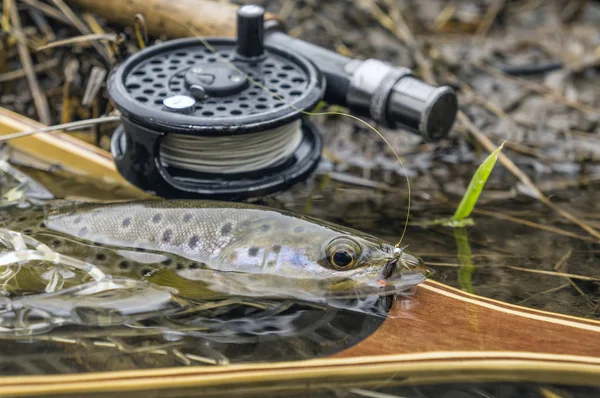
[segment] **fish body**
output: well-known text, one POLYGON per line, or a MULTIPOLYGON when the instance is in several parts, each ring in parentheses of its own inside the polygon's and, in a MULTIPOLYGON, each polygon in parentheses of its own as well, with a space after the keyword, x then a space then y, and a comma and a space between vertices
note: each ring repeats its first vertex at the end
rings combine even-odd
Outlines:
POLYGON ((91 262, 113 276, 134 276, 177 289, 182 295, 203 298, 216 294, 270 297, 290 297, 318 301, 326 297, 343 297, 405 290, 425 280, 420 260, 372 236, 304 216, 252 205, 226 202, 153 200, 110 204, 72 204, 13 213, 4 222, 4 227, 33 237, 58 252, 91 262))

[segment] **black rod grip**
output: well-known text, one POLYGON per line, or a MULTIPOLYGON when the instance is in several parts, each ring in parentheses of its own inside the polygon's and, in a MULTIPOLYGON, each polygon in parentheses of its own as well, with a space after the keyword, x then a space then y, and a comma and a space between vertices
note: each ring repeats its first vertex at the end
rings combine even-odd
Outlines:
POLYGON ((347 107, 356 115, 369 117, 386 126, 394 128, 403 128, 424 137, 427 141, 437 141, 447 136, 455 120, 458 108, 458 104, 455 92, 448 86, 438 87, 432 86, 414 77, 411 70, 393 65, 375 59, 363 60, 353 59, 285 34, 279 26, 267 24, 265 42, 291 49, 312 61, 323 73, 326 79, 326 90, 324 100, 330 103, 347 107))

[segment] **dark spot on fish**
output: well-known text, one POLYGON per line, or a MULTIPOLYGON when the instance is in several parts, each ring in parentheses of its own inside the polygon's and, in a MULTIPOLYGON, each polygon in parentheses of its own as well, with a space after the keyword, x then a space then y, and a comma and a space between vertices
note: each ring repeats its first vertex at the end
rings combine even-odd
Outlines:
POLYGON ((55 240, 52 242, 52 246, 54 247, 58 247, 61 246, 62 242, 59 240, 55 240))
POLYGON ((183 218, 183 222, 184 222, 188 223, 187 222, 191 221, 192 217, 192 214, 188 213, 185 214, 184 214, 183 218))
POLYGON ((299 233, 301 233, 305 231, 305 228, 300 226, 295 228, 294 227, 294 232, 299 233))
POLYGON ((120 269, 125 269, 129 268, 129 263, 126 261, 121 261, 118 265, 120 269))
POLYGON ((78 224, 81 223, 82 219, 83 221, 83 217, 81 216, 79 216, 74 219, 74 224, 78 224))
POLYGON ((38 227, 44 229, 42 228, 46 228, 46 225, 44 223, 40 223, 38 226, 38 227))
POLYGON ((84 227, 80 229, 78 233, 78 236, 82 237, 86 235, 88 231, 88 228, 86 227, 84 227))
POLYGON ((195 263, 191 263, 189 267, 191 269, 195 269, 199 268, 199 264, 195 263))
POLYGON ((152 269, 147 268, 143 268, 141 272, 143 276, 147 276, 145 277, 151 276, 152 272, 152 269))
POLYGON ((33 234, 33 230, 31 229, 26 229, 22 231, 24 232, 23 233, 27 235, 31 234, 32 232, 33 234))
POLYGON ((106 255, 103 253, 97 253, 95 257, 97 261, 102 261, 106 260, 106 255))
POLYGON ((173 233, 171 229, 166 229, 168 230, 165 230, 162 237, 162 241, 164 242, 168 242, 171 240, 173 233))
POLYGON ((172 265, 172 259, 167 259, 162 263, 163 265, 168 267, 168 266, 172 265))
POLYGON ((196 247, 199 242, 199 237, 196 235, 195 235, 191 237, 188 243, 188 246, 193 249, 194 248, 196 247))
POLYGON ((265 232, 269 230, 270 229, 270 225, 266 224, 263 224, 261 227, 261 231, 265 232))
POLYGON ((279 253, 280 252, 282 247, 280 246, 282 245, 275 245, 272 247, 272 251, 275 253, 279 253))
POLYGON ((230 233, 232 229, 232 224, 230 223, 225 223, 221 229, 221 233, 222 235, 226 235, 230 233))
POLYGON ((17 219, 19 220, 16 221, 20 222, 23 222, 27 220, 29 218, 25 216, 23 216, 17 219))
POLYGON ((128 218, 123 219, 122 224, 123 227, 128 227, 131 223, 131 218, 128 217, 128 218))
POLYGON ((177 263, 176 267, 178 271, 179 270, 183 270, 185 267, 183 263, 177 263))
POLYGON ((248 255, 252 257, 258 256, 259 248, 255 247, 251 247, 248 251, 248 255))
POLYGON ((162 217, 162 215, 158 213, 156 214, 152 217, 152 221, 155 223, 159 223, 162 217))

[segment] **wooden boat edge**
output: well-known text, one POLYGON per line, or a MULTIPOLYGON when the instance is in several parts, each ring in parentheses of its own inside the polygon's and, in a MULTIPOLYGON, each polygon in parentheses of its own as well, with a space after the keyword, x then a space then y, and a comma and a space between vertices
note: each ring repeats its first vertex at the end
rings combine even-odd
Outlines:
POLYGON ((32 396, 56 394, 129 391, 199 387, 224 387, 262 383, 317 382, 323 380, 331 384, 338 380, 371 380, 375 383, 391 377, 400 385, 411 385, 424 383, 512 381, 600 386, 600 363, 597 358, 579 358, 575 363, 573 358, 537 358, 529 353, 509 353, 512 358, 505 353, 477 353, 488 356, 472 360, 473 352, 463 352, 464 359, 435 358, 436 354, 444 357, 449 353, 426 353, 429 359, 405 361, 393 355, 380 357, 362 357, 362 361, 333 359, 312 360, 261 365, 236 365, 217 368, 197 367, 156 369, 147 371, 105 372, 88 375, 71 375, 15 377, 0 378, 0 396, 32 396))

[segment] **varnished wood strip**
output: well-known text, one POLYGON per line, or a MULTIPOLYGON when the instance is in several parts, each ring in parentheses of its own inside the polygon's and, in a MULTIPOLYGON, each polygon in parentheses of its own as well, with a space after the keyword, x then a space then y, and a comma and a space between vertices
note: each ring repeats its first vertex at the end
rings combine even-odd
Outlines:
MULTIPOLYGON (((110 153, 61 132, 44 132, 25 137, 19 138, 9 141, 10 146, 48 165, 59 165, 65 170, 73 174, 100 181, 107 185, 118 186, 131 193, 133 197, 147 198, 149 195, 134 187, 120 175, 117 171, 110 153)), ((29 131, 43 128, 44 125, 0 107, 0 135, 4 135, 22 131, 29 131)))
POLYGON ((300 371, 304 369, 329 368, 348 368, 381 365, 387 365, 394 366, 402 364, 408 365, 420 363, 464 363, 476 361, 490 362, 507 361, 513 361, 562 364, 571 365, 581 364, 593 366, 600 366, 600 358, 563 355, 541 354, 537 353, 492 351, 486 352, 455 352, 432 352, 413 354, 370 356, 362 356, 346 358, 329 358, 284 362, 249 364, 241 365, 181 367, 109 372, 101 372, 78 374, 0 377, 0 386, 47 385, 53 384, 76 383, 128 380, 167 377, 165 378, 199 376, 208 377, 225 374, 238 375, 243 375, 249 372, 290 371, 300 371))
MULTIPOLYGON (((276 364, 269 369, 255 370, 250 369, 240 372, 222 372, 217 374, 193 373, 165 376, 154 376, 131 379, 111 379, 75 382, 64 381, 60 383, 44 384, 36 383, 15 385, 7 384, 0 384, 0 396, 23 396, 77 393, 87 392, 130 391, 199 387, 247 385, 257 383, 280 383, 304 381, 308 382, 323 381, 333 383, 338 380, 367 380, 371 379, 380 380, 391 377, 403 381, 403 384, 413 384, 421 382, 472 381, 516 380, 538 382, 547 382, 597 386, 600 382, 600 366, 583 363, 555 362, 542 361, 486 358, 486 360, 441 361, 370 363, 347 365, 339 363, 326 366, 312 366, 314 361, 300 361, 293 367, 280 370, 276 364)), ((321 362, 335 362, 332 360, 321 360, 321 362)))
POLYGON ((354 346, 335 355, 339 357, 349 357, 379 355, 390 353, 394 354, 445 351, 496 351, 542 353, 552 355, 570 355, 590 357, 600 357, 600 328, 597 324, 577 319, 567 319, 555 314, 539 312, 532 313, 512 307, 507 307, 471 296, 467 296, 455 289, 427 282, 419 287, 416 294, 411 298, 395 302, 389 317, 373 335, 354 346), (412 307, 404 310, 406 306, 412 307))
POLYGON ((432 280, 428 280, 427 282, 421 285, 424 288, 436 288, 460 297, 469 298, 482 302, 488 303, 501 308, 512 309, 528 314, 537 314, 558 319, 570 320, 581 323, 600 326, 600 321, 562 314, 545 311, 532 308, 523 307, 516 304, 512 304, 462 291, 432 280))

